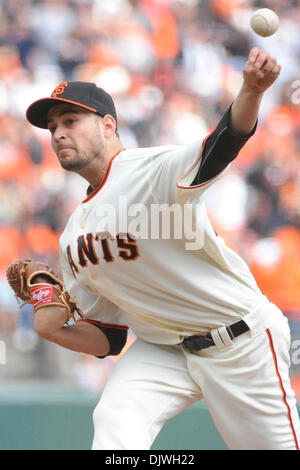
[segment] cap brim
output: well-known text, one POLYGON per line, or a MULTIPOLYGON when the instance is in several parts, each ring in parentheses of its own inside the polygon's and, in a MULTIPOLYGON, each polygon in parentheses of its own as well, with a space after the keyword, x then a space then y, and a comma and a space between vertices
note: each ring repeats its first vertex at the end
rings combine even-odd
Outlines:
POLYGON ((26 117, 29 122, 33 125, 40 128, 47 129, 48 127, 48 113, 51 108, 55 105, 63 102, 72 104, 83 108, 93 112, 97 112, 97 110, 77 102, 61 98, 53 98, 44 98, 34 102, 28 108, 26 112, 26 117))

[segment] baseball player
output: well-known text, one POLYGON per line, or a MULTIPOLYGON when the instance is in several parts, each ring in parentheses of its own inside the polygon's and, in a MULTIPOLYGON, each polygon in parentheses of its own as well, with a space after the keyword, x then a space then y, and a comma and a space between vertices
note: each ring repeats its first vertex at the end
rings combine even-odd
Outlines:
POLYGON ((34 304, 35 328, 42 337, 66 348, 102 357, 121 353, 130 326, 138 338, 119 360, 94 411, 94 432, 93 449, 149 449, 165 422, 198 400, 204 399, 218 430, 230 449, 299 449, 299 418, 289 376, 289 325, 281 311, 263 295, 244 261, 226 245, 213 229, 206 212, 204 198, 206 190, 223 175, 246 142, 255 132, 259 107, 264 93, 278 77, 281 66, 266 52, 253 47, 244 68, 242 89, 215 129, 208 137, 185 146, 161 146, 152 148, 124 149, 117 132, 117 117, 112 98, 95 84, 83 82, 62 82, 50 97, 36 101, 28 108, 27 119, 35 126, 49 129, 53 148, 63 168, 77 173, 89 182, 88 195, 72 214, 60 239, 62 282, 47 268, 33 261, 18 261, 8 268, 7 277, 19 297, 34 304), (174 208, 170 220, 170 235, 146 236, 140 229, 150 226, 154 207, 174 208), (70 317, 76 317, 73 324, 67 324, 70 317), (181 236, 176 236, 179 227, 183 228, 181 236))

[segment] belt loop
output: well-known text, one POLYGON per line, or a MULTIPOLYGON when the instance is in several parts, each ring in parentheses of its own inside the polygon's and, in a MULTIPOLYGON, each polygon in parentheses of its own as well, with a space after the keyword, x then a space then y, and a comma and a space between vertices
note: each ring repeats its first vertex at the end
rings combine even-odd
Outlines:
POLYGON ((220 336, 219 337, 218 329, 213 329, 215 330, 211 330, 210 334, 215 344, 218 348, 224 347, 224 344, 220 336))
POLYGON ((225 326, 223 326, 219 328, 211 331, 211 335, 215 343, 218 348, 222 348, 225 346, 231 346, 233 343, 225 326))
POLYGON ((230 346, 234 343, 233 342, 226 327, 227 326, 222 326, 222 327, 218 329, 220 335, 222 340, 223 340, 225 346, 230 346))

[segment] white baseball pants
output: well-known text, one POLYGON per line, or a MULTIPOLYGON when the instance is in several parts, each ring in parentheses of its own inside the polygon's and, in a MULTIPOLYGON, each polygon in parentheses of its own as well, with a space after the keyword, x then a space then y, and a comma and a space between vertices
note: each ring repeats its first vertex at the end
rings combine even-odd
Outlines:
MULTIPOLYGON (((196 401, 204 398, 207 406, 217 428, 229 449, 236 450, 276 450, 299 449, 300 437, 300 426, 295 397, 290 385, 289 374, 289 358, 290 334, 287 320, 275 305, 270 305, 243 318, 252 329, 226 345, 222 344, 205 349, 196 354, 183 351, 179 346, 164 346, 147 343, 138 339, 124 355, 117 364, 94 411, 94 434, 93 449, 114 450, 149 450, 152 444, 165 422, 188 407, 196 401)), ((201 435, 199 435, 199 448, 201 445, 201 435)))

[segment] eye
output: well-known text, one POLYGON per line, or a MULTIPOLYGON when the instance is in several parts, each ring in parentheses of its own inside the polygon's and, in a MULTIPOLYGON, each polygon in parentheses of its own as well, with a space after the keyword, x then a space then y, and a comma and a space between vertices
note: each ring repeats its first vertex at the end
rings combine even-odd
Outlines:
POLYGON ((56 129, 56 126, 53 126, 49 128, 49 130, 51 134, 52 135, 53 135, 56 129))
POLYGON ((66 124, 69 126, 72 125, 75 121, 75 119, 69 118, 66 120, 66 124))

